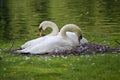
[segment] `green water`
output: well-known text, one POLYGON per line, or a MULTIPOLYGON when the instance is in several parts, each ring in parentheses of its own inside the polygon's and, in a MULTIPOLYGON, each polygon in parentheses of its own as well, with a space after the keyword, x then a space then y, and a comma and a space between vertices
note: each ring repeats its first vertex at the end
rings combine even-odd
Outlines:
MULTIPOLYGON (((81 27, 81 28, 83 32, 83 36, 89 40, 90 41, 94 41, 98 42, 105 41, 112 43, 114 43, 114 40, 120 41, 120 0, 0 0, 0 40, 7 40, 20 39, 24 41, 25 41, 39 37, 38 28, 39 24, 43 21, 45 20, 49 20, 54 22, 59 26, 59 30, 63 25, 70 23, 73 23, 81 27)), ((46 31, 46 34, 50 32, 48 31, 50 30, 46 31)))

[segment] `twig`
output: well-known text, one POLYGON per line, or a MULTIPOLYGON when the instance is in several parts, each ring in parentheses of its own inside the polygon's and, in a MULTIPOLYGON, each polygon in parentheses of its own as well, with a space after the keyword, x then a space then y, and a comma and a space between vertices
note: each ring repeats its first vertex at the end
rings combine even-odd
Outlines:
POLYGON ((11 44, 11 48, 10 46, 9 50, 10 52, 12 48, 13 48, 15 40, 13 40, 11 44))
POLYGON ((4 49, 0 48, 0 52, 6 51, 4 49))
POLYGON ((0 57, 0 60, 2 60, 2 57, 0 57))
POLYGON ((120 41, 119 43, 117 40, 114 40, 116 43, 120 45, 120 41))

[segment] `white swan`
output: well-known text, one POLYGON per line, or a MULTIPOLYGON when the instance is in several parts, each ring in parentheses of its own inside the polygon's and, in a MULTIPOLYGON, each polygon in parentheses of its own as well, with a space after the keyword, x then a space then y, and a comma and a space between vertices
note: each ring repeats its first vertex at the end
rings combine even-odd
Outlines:
MULTIPOLYGON (((43 35, 43 31, 47 28, 49 27, 52 28, 52 32, 49 34, 45 36, 56 36, 58 34, 59 30, 57 26, 54 22, 48 21, 44 21, 40 24, 39 28, 40 34, 41 37, 43 35)), ((43 37, 35 39, 34 39, 27 42, 21 46, 22 49, 35 45, 46 39, 46 37, 43 38, 43 37)))
POLYGON ((78 45, 80 43, 80 39, 82 39, 82 36, 81 29, 77 26, 73 24, 68 24, 64 26, 63 27, 60 31, 59 35, 55 36, 44 36, 47 38, 44 40, 40 42, 42 43, 36 43, 38 44, 24 49, 22 50, 16 51, 22 53, 39 54, 42 54, 46 53, 51 52, 56 49, 63 50, 63 49, 72 48, 74 46, 78 45), (73 32, 77 35, 77 42, 72 38, 68 36, 67 36, 66 32, 68 31, 73 32))

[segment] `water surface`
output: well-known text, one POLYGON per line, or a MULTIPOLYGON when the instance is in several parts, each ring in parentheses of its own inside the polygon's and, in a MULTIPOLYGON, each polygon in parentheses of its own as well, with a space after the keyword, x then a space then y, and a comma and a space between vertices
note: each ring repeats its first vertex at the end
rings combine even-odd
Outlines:
MULTIPOLYGON (((120 0, 0 0, 0 39, 3 40, 7 40, 20 39, 24 41, 25 41, 39 37, 38 32, 38 27, 41 22, 45 20, 49 20, 55 22, 59 27, 59 29, 64 25, 69 23, 73 23, 77 25, 82 29, 84 37, 85 37, 90 41, 94 41, 98 42, 105 41, 114 43, 115 40, 120 41, 120 0)), ((46 34, 50 32, 50 30, 48 30, 47 29, 46 34)))

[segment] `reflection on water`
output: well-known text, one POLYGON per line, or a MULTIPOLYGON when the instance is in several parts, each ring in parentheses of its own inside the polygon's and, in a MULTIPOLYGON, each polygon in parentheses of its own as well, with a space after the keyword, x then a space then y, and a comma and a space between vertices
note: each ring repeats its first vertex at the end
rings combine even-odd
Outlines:
POLYGON ((90 40, 96 39, 96 40, 101 38, 109 40, 110 39, 119 39, 120 31, 119 26, 120 28, 120 0, 0 0, 0 38, 1 40, 5 39, 9 39, 18 38, 22 39, 24 38, 29 40, 30 39, 38 37, 38 27, 41 21, 48 20, 54 21, 59 27, 60 28, 64 25, 69 23, 73 23, 78 25, 82 28, 84 35, 85 36, 90 40))

